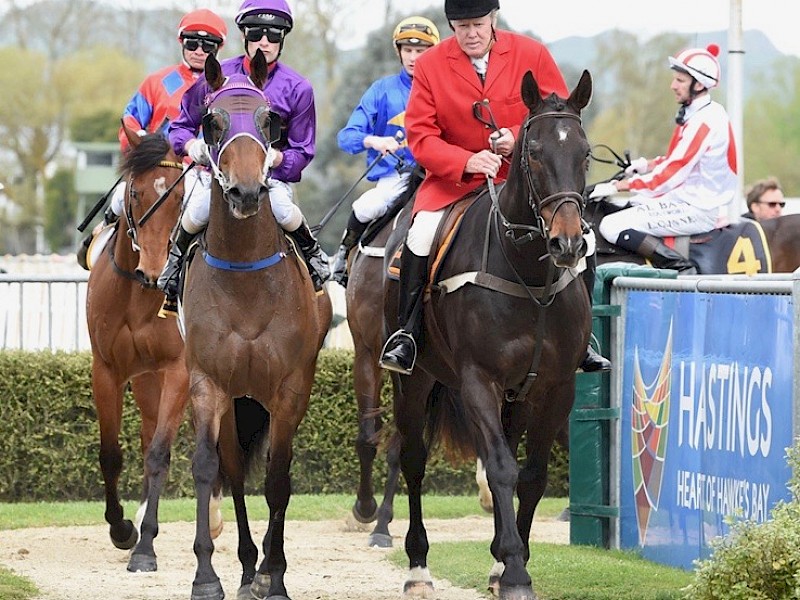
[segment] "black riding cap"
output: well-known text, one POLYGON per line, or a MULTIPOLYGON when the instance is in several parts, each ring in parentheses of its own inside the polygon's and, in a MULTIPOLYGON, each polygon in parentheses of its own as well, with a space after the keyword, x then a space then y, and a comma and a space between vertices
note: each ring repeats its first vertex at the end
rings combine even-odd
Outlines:
POLYGON ((493 10, 499 9, 499 0, 445 0, 445 12, 447 20, 457 20, 477 18, 482 17, 488 14, 493 10))

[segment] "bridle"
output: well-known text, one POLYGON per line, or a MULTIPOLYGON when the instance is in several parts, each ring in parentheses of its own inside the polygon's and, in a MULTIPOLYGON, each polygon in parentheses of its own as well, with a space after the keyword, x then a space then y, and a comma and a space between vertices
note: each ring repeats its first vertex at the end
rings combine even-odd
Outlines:
POLYGON ((583 195, 576 191, 559 191, 542 198, 535 185, 528 158, 536 141, 528 139, 531 125, 538 121, 548 118, 565 118, 577 120, 581 124, 581 118, 577 114, 555 110, 535 115, 529 116, 521 127, 522 135, 520 143, 520 167, 524 175, 527 186, 528 203, 533 213, 535 225, 513 223, 504 216, 500 207, 497 193, 494 184, 493 178, 487 178, 488 185, 494 211, 505 229, 505 235, 516 245, 532 242, 536 235, 548 240, 549 230, 540 211, 554 203, 553 216, 564 204, 573 203, 581 216, 583 209, 583 195), (516 237, 514 231, 525 231, 523 235, 516 237))
MULTIPOLYGON (((129 174, 127 182, 127 200, 125 203, 125 211, 128 224, 127 235, 131 239, 133 250, 138 253, 141 249, 138 241, 138 233, 137 224, 132 211, 132 202, 138 198, 138 192, 133 186, 133 174, 129 174)), ((182 171, 182 173, 158 199, 153 205, 145 214, 139 222, 138 226, 141 227, 147 221, 154 210, 163 204, 163 201, 171 194, 175 187, 183 178, 183 165, 179 162, 165 160, 161 160, 154 166, 177 169, 182 171)))

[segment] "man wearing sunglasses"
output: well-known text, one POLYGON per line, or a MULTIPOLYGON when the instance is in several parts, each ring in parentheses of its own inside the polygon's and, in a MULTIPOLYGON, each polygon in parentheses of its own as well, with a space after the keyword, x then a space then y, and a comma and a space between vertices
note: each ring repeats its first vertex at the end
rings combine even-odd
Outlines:
POLYGON ((704 48, 690 48, 668 58, 668 64, 673 73, 670 88, 679 107, 674 131, 665 155, 648 161, 643 157, 634 160, 626 170, 626 178, 608 185, 608 189, 594 190, 593 196, 622 191, 633 193, 629 207, 605 216, 599 225, 599 232, 607 241, 646 258, 657 268, 673 269, 686 274, 697 273, 693 262, 663 242, 662 237, 702 234, 727 225, 729 207, 736 197, 738 185, 736 147, 730 120, 725 108, 711 99, 711 90, 719 86, 721 70, 718 60, 719 47, 713 44, 704 48))
MULTIPOLYGON (((405 121, 410 149, 427 174, 415 197, 413 220, 402 251, 398 318, 401 328, 386 341, 380 362, 383 368, 405 374, 412 371, 423 322, 422 300, 427 277, 426 267, 435 233, 447 207, 485 183, 489 177, 504 181, 508 175, 508 163, 520 126, 528 111, 521 97, 520 87, 523 76, 529 70, 534 74, 543 98, 554 92, 565 99, 569 95, 563 76, 548 50, 540 43, 528 37, 497 29, 498 0, 444 0, 444 11, 454 35, 424 54, 417 63, 405 121)), ((590 347, 581 366, 584 372, 610 370, 610 362, 590 347)), ((586 279, 593 278, 593 269, 587 269, 586 279)))
POLYGON ((746 200, 748 212, 740 216, 759 221, 775 218, 782 216, 782 211, 786 204, 781 186, 777 178, 773 177, 768 178, 756 181, 748 190, 746 196, 746 200))
MULTIPOLYGON (((330 274, 329 260, 315 239, 300 209, 293 201, 292 183, 300 181, 302 172, 315 155, 316 118, 313 88, 308 80, 278 60, 286 38, 293 26, 292 12, 286 0, 244 0, 234 21, 242 33, 245 54, 221 62, 223 74, 249 74, 251 58, 260 50, 268 62, 268 76, 263 89, 271 104, 271 110, 279 116, 282 124, 280 138, 271 142, 275 155, 267 180, 272 211, 281 227, 292 237, 302 252, 316 290, 320 290, 330 274)), ((182 100, 180 116, 170 125, 169 139, 177 155, 187 155, 198 164, 208 165, 210 161, 207 143, 199 137, 209 86, 202 78, 196 85, 189 89, 182 100)), ((170 299, 176 295, 181 263, 191 241, 207 224, 210 204, 210 179, 201 192, 193 194, 188 198, 168 260, 158 284, 170 299)))
POLYGON ((424 17, 414 16, 400 21, 393 33, 393 44, 401 65, 400 72, 378 80, 368 88, 343 129, 339 131, 337 138, 339 148, 353 155, 366 151, 366 162, 369 167, 367 179, 377 184, 353 202, 352 209, 332 270, 331 279, 346 287, 348 277, 347 260, 349 253, 356 245, 370 222, 384 215, 397 197, 407 188, 416 163, 407 145, 404 121, 406 107, 411 88, 415 65, 418 58, 431 47, 439 43, 439 31, 431 21, 424 17))
MULTIPOLYGON (((122 119, 126 126, 142 135, 161 132, 166 136, 167 126, 180 113, 180 101, 185 91, 195 83, 203 72, 208 53, 216 54, 223 45, 227 34, 227 27, 223 19, 208 9, 199 9, 186 14, 179 23, 177 37, 181 45, 181 62, 161 69, 147 76, 140 85, 124 110, 122 119)), ((105 213, 103 221, 81 244, 78 253, 78 263, 87 270, 86 253, 93 237, 106 225, 116 222, 122 213, 126 185, 122 181, 114 190, 110 206, 105 213)), ((118 135, 122 151, 127 152, 128 141, 122 126, 118 135)))

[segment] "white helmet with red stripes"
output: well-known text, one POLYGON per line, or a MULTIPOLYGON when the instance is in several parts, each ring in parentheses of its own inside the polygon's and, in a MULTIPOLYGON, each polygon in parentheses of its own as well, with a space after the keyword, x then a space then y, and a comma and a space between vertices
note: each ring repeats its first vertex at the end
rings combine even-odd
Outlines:
POLYGON ((711 89, 719 85, 721 69, 717 57, 719 53, 719 48, 716 44, 711 44, 705 48, 691 48, 683 51, 674 57, 669 57, 670 69, 684 72, 690 75, 707 89, 711 89))

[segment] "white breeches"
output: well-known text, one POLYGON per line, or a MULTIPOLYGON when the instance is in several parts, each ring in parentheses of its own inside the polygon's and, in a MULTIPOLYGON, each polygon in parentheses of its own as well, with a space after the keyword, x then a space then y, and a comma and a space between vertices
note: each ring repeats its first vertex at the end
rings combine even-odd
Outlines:
POLYGON ((692 235, 709 231, 720 226, 720 208, 702 209, 680 200, 671 200, 668 194, 657 198, 643 198, 634 196, 631 200, 632 206, 604 217, 599 226, 600 235, 611 243, 616 243, 621 231, 632 229, 659 237, 692 235))
POLYGON ((407 234, 406 244, 413 253, 418 256, 429 256, 437 229, 445 211, 442 209, 437 211, 420 211, 414 216, 412 224, 407 234))
POLYGON ((374 188, 369 189, 353 202, 352 209, 357 219, 362 223, 368 223, 384 215, 394 199, 398 197, 407 185, 410 173, 399 174, 395 172, 378 180, 374 188))
MULTIPOLYGON (((184 210, 181 220, 182 227, 189 233, 198 233, 208 224, 211 195, 211 173, 205 170, 193 169, 186 173, 184 184, 185 189, 184 210)), ((290 232, 295 230, 302 224, 303 216, 299 208, 293 202, 293 191, 289 184, 271 178, 267 180, 271 206, 274 216, 283 229, 290 232)))

